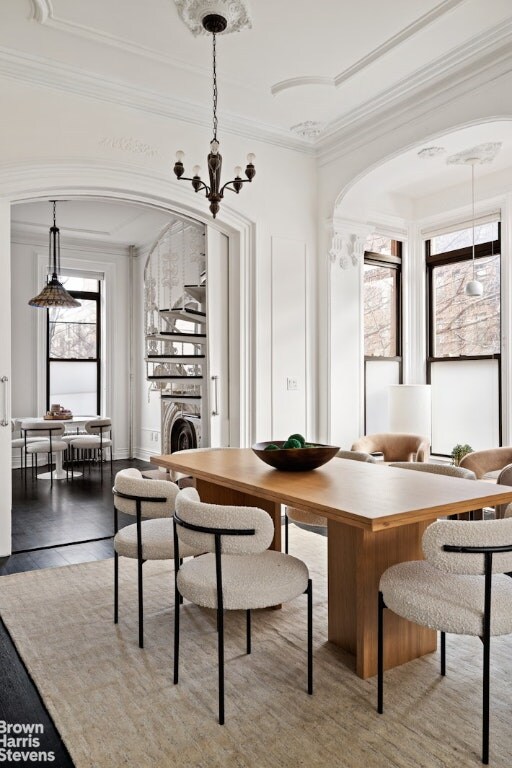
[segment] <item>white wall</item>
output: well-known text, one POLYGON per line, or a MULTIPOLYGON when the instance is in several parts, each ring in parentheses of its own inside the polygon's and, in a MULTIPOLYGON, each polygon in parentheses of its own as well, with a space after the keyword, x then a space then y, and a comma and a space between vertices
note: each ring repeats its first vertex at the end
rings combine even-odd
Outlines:
MULTIPOLYGON (((98 251, 98 246, 77 245, 71 248, 62 235, 61 254, 62 266, 84 270, 88 269, 105 274, 106 308, 102 356, 105 368, 102 372, 103 386, 107 385, 107 397, 103 405, 104 415, 112 417, 114 444, 114 458, 124 458, 129 456, 130 415, 129 410, 129 334, 130 310, 129 261, 127 252, 108 252, 106 248, 98 251)), ((13 238, 11 246, 12 261, 11 278, 12 304, 12 413, 13 417, 26 416, 41 416, 45 409, 44 381, 46 360, 46 346, 40 343, 41 337, 38 322, 44 327, 45 311, 28 306, 28 300, 39 292, 42 286, 38 262, 45 261, 48 247, 45 241, 37 242, 32 238, 18 233, 13 238)))
MULTIPOLYGON (((178 182, 172 174, 172 159, 177 148, 183 148, 191 162, 204 162, 210 138, 209 129, 110 104, 102 103, 61 92, 57 93, 5 79, 1 82, 4 112, 13 118, 0 123, 0 140, 4 149, 0 166, 0 193, 15 199, 44 189, 47 200, 49 190, 83 191, 103 185, 110 195, 114 189, 133 200, 140 193, 150 200, 156 188, 165 191, 165 205, 206 221, 212 222, 204 196, 195 194, 188 184, 178 182), (135 154, 104 142, 105 137, 131 136, 154 148, 155 155, 135 154), (39 171, 41 180, 35 187, 26 177, 39 171), (123 183, 113 181, 122 175, 123 183)), ((247 311, 252 313, 250 334, 253 346, 249 363, 252 378, 248 387, 252 401, 247 441, 271 438, 271 404, 273 396, 271 326, 271 270, 272 238, 290 238, 301 242, 309 295, 307 371, 311 381, 302 391, 302 398, 309 401, 301 406, 308 414, 308 434, 315 438, 316 421, 315 352, 314 336, 316 331, 315 249, 316 162, 311 156, 226 133, 220 136, 226 173, 251 150, 256 153, 256 179, 237 196, 231 195, 223 202, 217 223, 225 231, 235 232, 240 212, 240 227, 246 227, 246 221, 255 222, 250 232, 254 255, 246 295, 241 297, 241 315, 247 311), (228 218, 234 224, 230 227, 225 223, 228 218)))

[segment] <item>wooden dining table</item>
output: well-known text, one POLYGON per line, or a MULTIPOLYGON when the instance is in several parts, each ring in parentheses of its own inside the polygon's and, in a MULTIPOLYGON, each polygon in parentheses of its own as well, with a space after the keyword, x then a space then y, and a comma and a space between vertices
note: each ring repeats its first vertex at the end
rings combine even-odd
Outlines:
MULTIPOLYGON (((380 576, 389 566, 402 561, 422 559, 421 538, 426 527, 438 517, 471 511, 512 501, 512 487, 396 468, 382 465, 335 458, 321 468, 306 472, 286 472, 273 469, 264 463, 249 449, 228 448, 154 456, 150 461, 159 466, 193 476, 202 501, 211 503, 256 506, 264 509, 273 517, 275 532, 271 548, 281 550, 281 504, 287 504, 328 518, 328 639, 346 651, 357 674, 363 678, 375 675, 377 668, 377 601, 380 576)), ((435 631, 417 626, 387 611, 385 668, 393 667, 435 650, 437 639, 435 631)))

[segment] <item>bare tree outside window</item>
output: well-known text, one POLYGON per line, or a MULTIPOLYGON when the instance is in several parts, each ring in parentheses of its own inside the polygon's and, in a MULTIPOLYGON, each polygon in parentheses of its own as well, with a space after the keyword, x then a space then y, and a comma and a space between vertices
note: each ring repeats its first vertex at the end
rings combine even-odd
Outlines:
POLYGON ((389 267, 364 264, 364 350, 365 356, 394 357, 397 353, 397 305, 396 290, 397 270, 389 267))
POLYGON ((465 285, 472 279, 473 273, 472 261, 467 260, 437 267, 433 271, 433 303, 432 307, 434 324, 434 357, 472 356, 496 354, 500 352, 500 257, 498 253, 492 256, 476 259, 476 277, 484 286, 482 297, 470 297, 465 294, 465 285))

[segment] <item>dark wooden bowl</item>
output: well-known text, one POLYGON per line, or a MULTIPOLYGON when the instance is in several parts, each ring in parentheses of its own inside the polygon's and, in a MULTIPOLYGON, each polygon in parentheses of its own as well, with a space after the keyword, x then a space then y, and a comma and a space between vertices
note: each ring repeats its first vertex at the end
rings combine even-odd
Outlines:
POLYGON ((339 446, 317 444, 313 447, 309 448, 283 449, 282 447, 285 441, 269 441, 256 443, 252 446, 252 450, 262 461, 279 470, 284 471, 305 471, 312 470, 321 466, 333 458, 339 450, 339 446), (266 447, 272 443, 278 446, 278 450, 265 450, 266 447))

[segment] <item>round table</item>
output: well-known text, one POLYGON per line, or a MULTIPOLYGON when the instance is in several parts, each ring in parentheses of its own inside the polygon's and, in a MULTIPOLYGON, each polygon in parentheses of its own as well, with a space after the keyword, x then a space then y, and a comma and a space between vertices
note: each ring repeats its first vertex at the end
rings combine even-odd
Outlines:
MULTIPOLYGON (((37 479, 54 480, 67 479, 67 472, 63 468, 63 451, 55 452, 55 469, 51 472, 45 472, 37 475, 37 479)), ((53 423, 57 421, 65 426, 76 425, 78 434, 78 428, 85 425, 88 422, 101 417, 95 416, 74 416, 69 419, 55 419, 53 420, 47 419, 53 423)), ((22 418, 18 417, 15 422, 41 422, 43 419, 35 417, 22 418)), ((74 477, 80 477, 83 473, 74 472, 74 477)))

